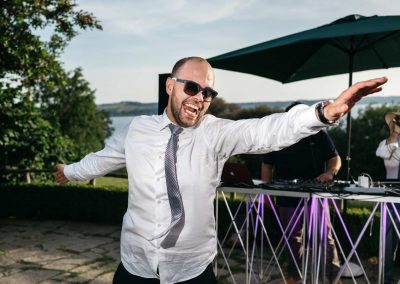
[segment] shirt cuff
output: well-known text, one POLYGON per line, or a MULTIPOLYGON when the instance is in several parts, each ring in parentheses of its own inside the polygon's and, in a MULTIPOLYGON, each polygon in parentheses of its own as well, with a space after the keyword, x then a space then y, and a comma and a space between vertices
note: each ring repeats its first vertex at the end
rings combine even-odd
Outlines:
POLYGON ((74 167, 73 165, 75 164, 69 164, 71 165, 66 165, 64 168, 64 174, 66 178, 70 181, 78 181, 78 178, 77 180, 74 174, 74 167))

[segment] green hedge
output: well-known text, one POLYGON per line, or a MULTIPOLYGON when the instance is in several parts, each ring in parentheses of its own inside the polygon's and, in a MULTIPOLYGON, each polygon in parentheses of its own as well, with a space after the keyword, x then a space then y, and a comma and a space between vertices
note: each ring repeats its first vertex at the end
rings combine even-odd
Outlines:
MULTIPOLYGON (((68 220, 87 222, 121 224, 123 216, 127 207, 128 191, 114 190, 107 188, 96 188, 77 185, 69 185, 65 186, 41 184, 42 185, 0 185, 0 217, 7 217, 68 220)), ((348 213, 345 217, 346 223, 354 242, 360 232, 363 225, 368 217, 370 211, 366 209, 354 208, 356 209, 349 208, 348 213)), ((376 215, 372 231, 368 228, 365 236, 360 244, 358 251, 364 252, 363 255, 377 255, 378 247, 379 225, 379 216, 376 215)), ((265 224, 270 238, 273 244, 277 244, 281 234, 271 210, 267 207, 264 214, 265 218, 265 224)), ((224 236, 231 222, 224 202, 221 198, 219 201, 219 221, 218 232, 220 239, 224 236)), ((336 215, 334 223, 335 229, 346 251, 350 251, 350 246, 339 221, 336 215)), ((229 200, 230 206, 234 213, 240 202, 236 199, 229 200)), ((242 206, 240 215, 244 216, 245 206, 242 206)))
POLYGON ((118 224, 122 222, 122 217, 126 210, 127 206, 127 192, 120 191, 116 191, 78 186, 38 185, 0 185, 0 217, 6 217, 13 216, 19 218, 56 219, 94 222, 118 224))

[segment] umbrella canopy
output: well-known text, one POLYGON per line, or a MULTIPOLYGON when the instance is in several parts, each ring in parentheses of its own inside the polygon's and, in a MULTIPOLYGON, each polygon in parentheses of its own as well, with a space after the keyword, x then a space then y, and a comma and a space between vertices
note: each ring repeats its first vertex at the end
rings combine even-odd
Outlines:
POLYGON ((395 67, 400 66, 400 16, 376 16, 366 17, 359 15, 350 15, 323 26, 247 47, 208 59, 213 67, 228 70, 252 74, 272 79, 285 83, 337 74, 350 73, 358 71, 395 67))
MULTIPOLYGON (((272 79, 285 83, 326 76, 347 73, 349 74, 349 85, 352 85, 352 72, 367 70, 387 68, 400 66, 400 16, 374 16, 366 17, 359 15, 350 15, 323 26, 301 32, 251 46, 207 59, 213 67, 228 70, 252 74, 272 79)), ((350 176, 351 116, 349 112, 347 119, 347 180, 350 176)))

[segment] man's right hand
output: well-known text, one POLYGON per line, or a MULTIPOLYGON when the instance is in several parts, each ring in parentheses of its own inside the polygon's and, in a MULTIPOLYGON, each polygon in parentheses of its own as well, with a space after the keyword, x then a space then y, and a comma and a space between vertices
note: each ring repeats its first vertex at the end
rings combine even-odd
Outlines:
POLYGON ((63 184, 69 182, 69 180, 67 178, 64 174, 64 170, 65 164, 57 164, 56 167, 56 182, 60 184, 63 184))

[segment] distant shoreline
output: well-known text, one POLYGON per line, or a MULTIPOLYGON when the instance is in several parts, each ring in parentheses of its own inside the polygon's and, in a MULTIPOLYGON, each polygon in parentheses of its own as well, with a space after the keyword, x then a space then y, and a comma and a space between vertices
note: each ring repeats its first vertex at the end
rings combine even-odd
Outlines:
MULTIPOLYGON (((117 102, 119 103, 103 104, 99 104, 98 108, 107 112, 113 117, 125 117, 143 115, 152 115, 158 113, 158 103, 151 103, 129 102, 117 102)), ((376 104, 381 105, 385 104, 392 105, 400 105, 400 96, 389 96, 385 97, 381 96, 370 96, 372 97, 367 97, 360 101, 358 105, 363 105, 376 104)), ((266 106, 279 109, 283 109, 294 101, 274 101, 272 102, 257 102, 235 103, 225 102, 228 104, 236 104, 245 109, 253 108, 261 106, 266 106)), ((309 105, 315 104, 315 103, 327 99, 322 99, 320 100, 301 100, 302 103, 309 105)))

